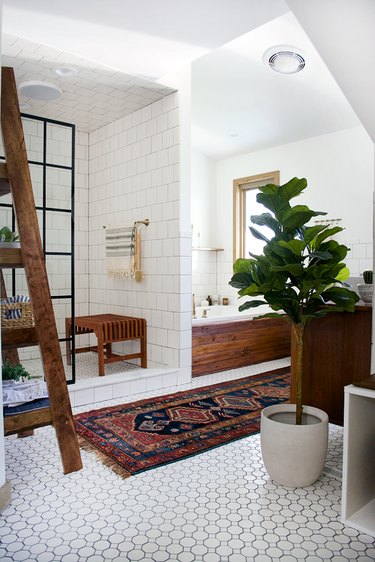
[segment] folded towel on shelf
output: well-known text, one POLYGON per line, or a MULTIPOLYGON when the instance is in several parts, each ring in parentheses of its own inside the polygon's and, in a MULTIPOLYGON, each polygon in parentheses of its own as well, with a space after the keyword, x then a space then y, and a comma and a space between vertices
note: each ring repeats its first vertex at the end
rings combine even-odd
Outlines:
POLYGON ((11 380, 2 381, 3 403, 4 407, 13 407, 42 398, 48 398, 48 393, 46 383, 42 380, 17 381, 11 380))
POLYGON ((135 243, 136 227, 107 226, 105 235, 106 251, 106 271, 108 276, 117 278, 126 277, 134 277, 135 263, 135 243))

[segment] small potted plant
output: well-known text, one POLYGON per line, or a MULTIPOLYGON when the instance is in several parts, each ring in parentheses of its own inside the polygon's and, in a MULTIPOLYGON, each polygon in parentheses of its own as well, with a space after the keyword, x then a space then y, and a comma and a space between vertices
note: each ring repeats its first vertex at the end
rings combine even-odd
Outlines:
POLYGON ((322 317, 333 311, 354 311, 356 302, 360 299, 356 293, 343 286, 343 282, 350 274, 343 261, 349 249, 331 238, 343 228, 326 224, 307 225, 312 218, 326 213, 313 211, 305 205, 290 206, 290 200, 300 195, 307 186, 307 180, 294 178, 281 187, 271 184, 260 187, 257 199, 269 211, 251 218, 252 224, 269 227, 273 236, 269 238, 254 227, 249 227, 253 236, 264 241, 263 255, 250 255, 250 259, 238 259, 234 265, 234 274, 229 284, 239 290, 239 296, 252 298, 239 307, 239 311, 267 304, 274 311, 261 317, 282 317, 290 323, 297 351, 292 357, 293 370, 296 374, 296 388, 297 404, 278 404, 265 408, 261 415, 261 442, 263 461, 268 472, 273 480, 286 486, 297 487, 310 485, 318 478, 324 465, 328 443, 328 415, 320 409, 302 405, 303 357, 304 336, 306 325, 314 318, 322 317))
POLYGON ((372 304, 373 296, 373 270, 367 270, 362 273, 364 283, 357 284, 358 291, 360 296, 362 300, 365 304, 372 304))
POLYGON ((20 247, 19 238, 17 232, 13 232, 9 227, 5 226, 3 226, 0 230, 0 247, 20 247))
POLYGON ((6 381, 24 382, 32 377, 21 364, 12 365, 8 359, 2 366, 2 381, 6 381))

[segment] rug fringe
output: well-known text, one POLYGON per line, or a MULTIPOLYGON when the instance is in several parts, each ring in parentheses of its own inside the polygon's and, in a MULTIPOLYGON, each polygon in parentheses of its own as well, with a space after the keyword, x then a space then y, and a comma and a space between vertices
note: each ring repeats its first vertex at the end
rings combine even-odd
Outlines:
POLYGON ((128 478, 133 475, 123 467, 109 457, 94 445, 81 436, 77 434, 78 443, 81 449, 86 452, 93 453, 101 462, 103 464, 124 479, 128 478))

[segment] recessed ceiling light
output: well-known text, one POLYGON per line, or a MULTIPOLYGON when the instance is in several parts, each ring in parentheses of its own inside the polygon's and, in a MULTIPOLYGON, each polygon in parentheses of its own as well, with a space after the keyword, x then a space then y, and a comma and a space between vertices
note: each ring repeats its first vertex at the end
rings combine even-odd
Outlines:
POLYGON ((67 65, 63 65, 58 67, 57 66, 54 70, 54 71, 58 76, 63 77, 70 77, 75 76, 78 72, 76 68, 72 66, 67 65))
POLYGON ((28 81, 22 82, 19 86, 19 91, 21 95, 32 99, 39 100, 48 101, 56 99, 62 95, 62 90, 57 86, 51 83, 42 81, 28 81))
POLYGON ((305 58, 300 49, 286 45, 278 45, 267 50, 263 56, 263 62, 273 70, 276 72, 284 74, 292 74, 300 72, 304 68, 306 63, 305 58))

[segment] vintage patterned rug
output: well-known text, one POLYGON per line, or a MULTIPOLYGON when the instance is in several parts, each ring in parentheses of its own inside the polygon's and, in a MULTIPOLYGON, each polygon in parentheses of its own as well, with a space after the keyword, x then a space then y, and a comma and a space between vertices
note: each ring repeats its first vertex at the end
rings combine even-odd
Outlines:
POLYGON ((267 406, 289 400, 290 377, 288 368, 284 368, 262 374, 154 398, 146 399, 131 403, 103 408, 75 415, 75 422, 81 445, 87 449, 95 448, 104 462, 125 477, 171 462, 181 459, 255 433, 259 431, 261 409, 267 406))

